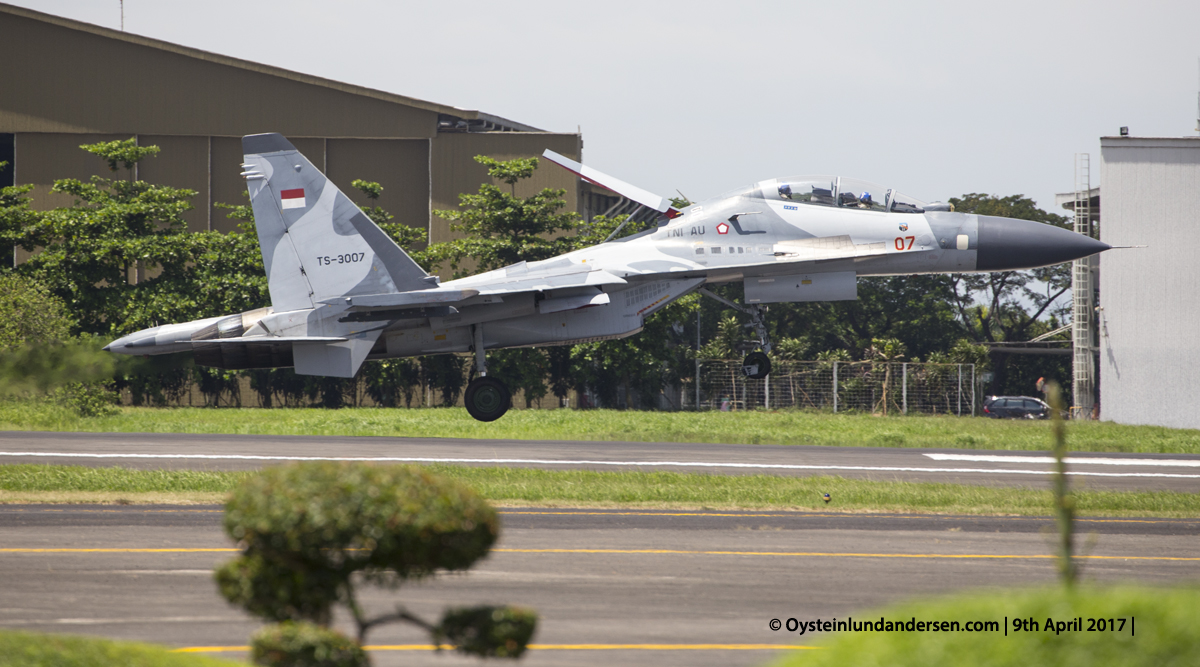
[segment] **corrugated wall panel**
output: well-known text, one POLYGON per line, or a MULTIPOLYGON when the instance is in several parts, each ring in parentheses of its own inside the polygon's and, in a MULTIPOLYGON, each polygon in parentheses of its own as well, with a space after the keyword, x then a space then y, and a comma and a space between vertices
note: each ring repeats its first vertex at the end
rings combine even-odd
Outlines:
MULTIPOLYGON (((548 148, 578 161, 581 154, 581 137, 575 134, 531 133, 448 133, 439 135, 433 143, 432 168, 432 209, 456 209, 459 203, 458 194, 477 192, 479 185, 490 180, 486 167, 474 161, 475 155, 485 155, 501 160, 535 156, 539 156, 548 148)), ((542 159, 533 177, 519 184, 516 195, 524 197, 532 195, 544 188, 560 188, 566 190, 564 197, 570 210, 577 209, 578 191, 578 177, 556 165, 542 159)), ((443 242, 458 237, 449 228, 449 223, 435 214, 430 221, 431 242, 443 242)))
POLYGON ((393 221, 426 230, 429 218, 429 140, 389 140, 329 139, 328 144, 328 177, 359 206, 369 206, 369 200, 350 184, 357 179, 378 182, 384 189, 376 204, 395 216, 393 221))
POLYGON ((143 159, 138 166, 138 177, 149 183, 193 190, 197 193, 192 199, 193 209, 184 215, 190 231, 206 231, 209 224, 208 211, 209 203, 208 180, 208 137, 186 136, 142 135, 137 138, 140 146, 157 145, 160 149, 159 155, 143 159))
POLYGON ((237 135, 273 131, 299 136, 430 137, 436 132, 437 112, 285 78, 245 67, 237 67, 0 12, 0 61, 6 64, 4 93, 0 98, 0 132, 71 131, 192 135, 237 135))
POLYGON ((1200 140, 1196 139, 1102 139, 1101 239, 1111 245, 1149 245, 1142 249, 1113 249, 1100 256, 1100 394, 1102 419, 1131 424, 1147 424, 1200 429, 1200 414, 1195 407, 1195 387, 1200 374, 1200 355, 1195 348, 1200 325, 1200 266, 1194 258, 1200 244, 1200 209, 1196 204, 1200 189, 1200 140))

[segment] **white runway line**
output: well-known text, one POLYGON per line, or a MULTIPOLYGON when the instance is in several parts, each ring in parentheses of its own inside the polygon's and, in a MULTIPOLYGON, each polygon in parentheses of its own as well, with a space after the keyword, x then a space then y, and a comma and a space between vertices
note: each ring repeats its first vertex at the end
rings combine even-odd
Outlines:
MULTIPOLYGON (((1083 464, 1133 466, 1192 467, 1200 468, 1200 459, 1150 459, 1079 457, 1067 456, 1064 461, 1068 464, 1083 464)), ((925 453, 924 456, 940 461, 1000 462, 1004 463, 1053 463, 1055 458, 1048 456, 995 455, 955 454, 937 453, 925 453)))
MULTIPOLYGON (((721 462, 627 461, 478 458, 392 457, 323 457, 197 454, 110 454, 40 452, 0 452, 0 456, 15 457, 110 459, 293 461, 339 461, 511 465, 552 465, 575 466, 580 465, 626 467, 675 467, 787 470, 949 473, 1046 475, 1050 470, 997 469, 830 465, 806 465, 721 462)), ((1200 474, 1144 473, 1114 473, 1079 471, 1068 471, 1067 474, 1078 476, 1200 479, 1200 474)))

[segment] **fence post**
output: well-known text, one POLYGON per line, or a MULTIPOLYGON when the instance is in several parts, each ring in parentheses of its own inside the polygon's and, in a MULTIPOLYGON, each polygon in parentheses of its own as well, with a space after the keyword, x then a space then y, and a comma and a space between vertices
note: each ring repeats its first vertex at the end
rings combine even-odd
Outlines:
POLYGON ((833 412, 836 414, 838 410, 838 362, 834 360, 833 365, 833 412))
POLYGON ((962 410, 961 412, 962 389, 961 382, 962 384, 962 365, 961 363, 957 365, 958 376, 957 399, 957 416, 961 416, 962 410))
POLYGON ((770 376, 769 374, 764 378, 765 386, 765 399, 764 404, 765 409, 770 410, 770 376))
POLYGON ((695 410, 699 412, 701 408, 700 403, 700 381, 701 363, 698 355, 695 361, 695 410))
POLYGON ((971 416, 974 417, 976 413, 975 411, 976 407, 976 398, 975 394, 976 390, 976 366, 973 362, 971 365, 971 416))
POLYGON ((902 364, 902 414, 907 414, 907 361, 902 364))

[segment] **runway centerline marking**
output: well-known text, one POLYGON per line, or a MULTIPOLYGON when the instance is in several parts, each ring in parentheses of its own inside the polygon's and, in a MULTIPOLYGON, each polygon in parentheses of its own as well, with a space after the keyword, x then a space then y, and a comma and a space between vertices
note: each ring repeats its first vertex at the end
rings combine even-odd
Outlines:
MULTIPOLYGON (((692 555, 856 558, 915 558, 948 559, 1057 559, 1057 555, 1043 554, 922 554, 851 552, 791 552, 657 549, 583 549, 551 548, 543 549, 497 548, 490 551, 498 553, 541 554, 603 554, 626 555, 692 555)), ((222 548, 114 548, 0 548, 0 553, 75 553, 82 554, 105 553, 241 553, 240 549, 230 547, 222 548)), ((1136 556, 1115 556, 1081 555, 1073 558, 1092 560, 1119 560, 1200 562, 1200 557, 1136 556)))
MULTIPOLYGON (((1067 456, 1064 462, 1068 464, 1083 464, 1129 466, 1188 467, 1200 468, 1200 459, 1146 459, 1067 456)), ((1055 458, 1048 456, 1001 455, 952 454, 946 453, 924 453, 923 455, 933 460, 944 461, 992 462, 1009 463, 1040 463, 1051 464, 1055 462, 1055 458)))
MULTIPOLYGON (((51 452, 0 452, 0 456, 18 457, 109 459, 286 461, 343 461, 397 463, 420 463, 575 466, 579 465, 625 467, 673 467, 780 470, 944 473, 973 474, 1050 475, 1054 471, 1044 470, 893 466, 815 465, 726 462, 567 460, 545 459, 425 457, 308 457, 300 456, 185 454, 149 454, 113 453, 107 454, 51 452)), ((1067 471, 1067 475, 1082 476, 1124 478, 1167 478, 1200 479, 1200 474, 1156 473, 1116 473, 1085 471, 1067 471)))

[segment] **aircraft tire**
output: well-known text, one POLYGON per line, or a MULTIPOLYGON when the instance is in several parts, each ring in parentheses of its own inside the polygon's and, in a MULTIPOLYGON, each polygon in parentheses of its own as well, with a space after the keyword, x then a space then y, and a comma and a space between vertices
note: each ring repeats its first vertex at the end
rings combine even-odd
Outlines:
POLYGON ((479 377, 469 383, 464 396, 464 402, 467 410, 472 417, 483 422, 495 421, 505 414, 511 406, 511 392, 503 382, 493 377, 479 377))
POLYGON ((742 370, 746 377, 753 379, 761 379, 767 377, 771 371, 771 362, 768 356, 762 352, 752 352, 744 358, 742 370))

